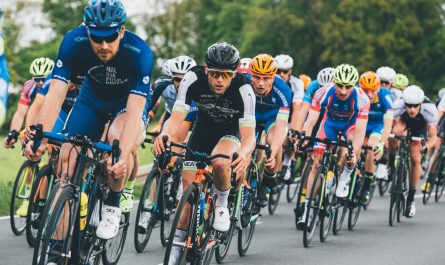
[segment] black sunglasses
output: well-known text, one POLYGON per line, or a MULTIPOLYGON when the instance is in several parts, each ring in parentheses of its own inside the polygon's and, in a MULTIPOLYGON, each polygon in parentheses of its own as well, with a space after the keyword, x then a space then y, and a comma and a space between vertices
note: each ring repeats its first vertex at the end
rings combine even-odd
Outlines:
POLYGON ((338 83, 334 83, 340 88, 345 88, 349 90, 350 89, 354 86, 352 85, 347 85, 338 83))
POLYGON ((288 74, 290 70, 288 70, 278 69, 277 72, 277 74, 282 74, 280 73, 287 74, 288 74))
POLYGON ((416 108, 420 106, 420 104, 406 104, 404 105, 408 108, 416 108))
POLYGON ((388 85, 391 83, 389 81, 385 81, 381 80, 380 83, 383 85, 388 85))
POLYGON ((182 80, 182 78, 180 77, 174 77, 172 78, 174 82, 180 83, 182 80))
POLYGON ((44 82, 46 78, 47 77, 34 77, 34 82, 39 83, 40 82, 44 82))
POLYGON ((92 41, 96 43, 103 43, 105 41, 107 43, 111 43, 115 41, 119 37, 120 31, 119 29, 118 31, 113 34, 109 36, 102 37, 93 35, 90 32, 89 36, 92 41))

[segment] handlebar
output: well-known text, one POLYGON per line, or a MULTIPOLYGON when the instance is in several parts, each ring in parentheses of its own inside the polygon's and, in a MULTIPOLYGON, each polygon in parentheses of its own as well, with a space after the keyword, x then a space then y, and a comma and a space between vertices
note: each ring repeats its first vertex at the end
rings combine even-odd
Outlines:
POLYGON ((402 141, 419 142, 423 145, 425 144, 425 138, 422 137, 408 136, 401 135, 389 134, 389 138, 398 139, 396 140, 402 141))
POLYGON ((337 138, 339 138, 336 140, 331 140, 327 138, 323 139, 315 137, 307 136, 306 135, 304 130, 298 137, 301 140, 298 144, 298 149, 301 150, 303 144, 306 140, 311 141, 322 143, 328 146, 328 148, 333 146, 337 146, 346 147, 348 150, 348 156, 351 156, 353 151, 352 141, 351 140, 345 141, 340 139, 341 138, 341 134, 340 132, 337 138))

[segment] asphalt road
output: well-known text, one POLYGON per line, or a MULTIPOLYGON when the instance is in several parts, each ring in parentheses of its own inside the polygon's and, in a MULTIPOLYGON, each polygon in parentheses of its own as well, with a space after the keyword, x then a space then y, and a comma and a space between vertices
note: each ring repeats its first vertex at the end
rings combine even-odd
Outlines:
MULTIPOLYGON (((417 206, 417 215, 411 219, 403 218, 402 222, 394 227, 389 227, 388 220, 389 197, 380 197, 376 196, 368 210, 363 212, 354 231, 350 231, 344 226, 337 237, 330 234, 326 243, 319 242, 317 233, 310 248, 303 248, 302 233, 295 229, 293 218, 293 205, 286 202, 282 199, 275 215, 269 216, 266 210, 257 228, 247 256, 243 257, 238 256, 235 239, 226 258, 226 264, 331 264, 393 264, 423 264, 445 264, 445 198, 439 203, 431 202, 426 206, 422 205, 420 198, 416 198, 417 206)), ((9 219, 0 219, 0 264, 31 264, 32 254, 32 249, 27 245, 25 236, 14 236, 9 225, 9 219)), ((159 229, 154 230, 151 239, 144 253, 137 254, 134 248, 133 237, 134 219, 128 234, 124 252, 119 263, 132 265, 141 264, 160 264, 163 260, 164 250, 161 246, 159 238, 159 229)))

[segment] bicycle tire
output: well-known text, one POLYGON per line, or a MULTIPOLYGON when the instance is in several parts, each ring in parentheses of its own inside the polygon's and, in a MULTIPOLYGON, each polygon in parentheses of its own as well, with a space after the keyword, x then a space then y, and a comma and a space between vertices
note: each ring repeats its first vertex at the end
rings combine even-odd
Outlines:
MULTIPOLYGON (((10 222, 11 228, 14 234, 18 236, 24 233, 26 229, 26 217, 22 217, 18 216, 18 219, 15 214, 20 204, 19 202, 14 199, 19 196, 23 196, 18 194, 19 185, 21 185, 21 181, 24 181, 26 177, 24 173, 26 174, 26 169, 29 168, 34 171, 35 167, 35 162, 27 160, 20 167, 14 182, 13 189, 11 193, 10 208, 10 222)), ((33 179, 36 173, 37 172, 33 172, 33 179)), ((20 201, 29 200, 29 194, 28 198, 20 201)), ((25 193, 24 197, 26 197, 25 193)))
POLYGON ((362 207, 360 204, 352 203, 354 204, 349 207, 348 224, 348 230, 351 231, 352 231, 357 223, 359 217, 361 212, 362 207))
POLYGON ((242 227, 240 231, 238 231, 238 247, 237 249, 240 256, 244 256, 246 255, 251 243, 255 229, 256 225, 256 219, 252 221, 251 221, 247 227, 243 228, 242 227))
POLYGON ((438 176, 439 166, 439 159, 435 159, 433 162, 432 166, 426 181, 425 184, 425 188, 429 186, 430 187, 429 190, 422 191, 423 195, 423 197, 422 201, 425 206, 428 202, 431 196, 431 194, 435 187, 435 183, 438 176))
MULTIPOLYGON (((57 228, 58 222, 61 214, 65 207, 65 204, 68 203, 69 209, 66 213, 71 215, 64 219, 69 219, 68 227, 71 228, 77 223, 76 220, 78 213, 79 213, 75 203, 79 203, 75 199, 75 189, 71 186, 66 186, 62 188, 61 187, 59 195, 51 211, 48 211, 47 222, 42 222, 42 226, 39 232, 39 238, 41 239, 41 243, 37 245, 34 249, 33 261, 33 265, 42 265, 46 264, 47 259, 46 255, 49 248, 49 244, 53 234, 57 228), (42 255, 46 257, 45 259, 41 259, 42 255), (45 231, 45 234, 41 234, 41 231, 45 231)), ((63 241, 64 241, 62 249, 65 249, 65 251, 70 251, 70 247, 73 236, 68 229, 67 234, 63 241)), ((67 264, 69 261, 68 255, 66 254, 61 257, 62 261, 56 264, 67 264)))
MULTIPOLYGON (((196 220, 197 209, 196 205, 199 201, 198 198, 200 189, 193 182, 183 193, 180 201, 178 205, 174 220, 173 219, 172 227, 169 238, 165 253, 164 260, 164 264, 169 264, 169 260, 171 251, 173 246, 175 232, 177 228, 181 214, 185 210, 186 203, 190 203, 191 208, 189 212, 191 213, 189 217, 189 226, 185 238, 192 238, 192 234, 196 231, 195 228, 196 225, 194 221, 196 220)), ((187 262, 187 255, 190 249, 185 245, 180 257, 178 265, 185 265, 187 262)))
POLYGON ((268 209, 269 215, 274 215, 275 212, 278 206, 281 195, 281 192, 284 187, 284 184, 278 184, 276 187, 272 188, 270 192, 270 196, 268 205, 268 209))
POLYGON ((371 202, 375 192, 376 186, 376 182, 373 180, 371 184, 370 189, 369 200, 364 204, 363 205, 363 209, 366 210, 367 210, 371 202))
POLYGON ((101 257, 100 252, 98 253, 94 251, 96 248, 100 249, 103 240, 98 239, 96 235, 97 224, 99 223, 101 213, 103 204, 103 201, 99 200, 98 196, 92 196, 88 195, 88 204, 87 223, 83 231, 80 231, 81 235, 81 243, 80 247, 81 259, 81 265, 85 265, 96 264, 100 263, 101 257), (93 253, 97 254, 93 257, 92 256, 93 253), (94 261, 95 262, 91 262, 92 257, 94 261))
POLYGON ((387 191, 388 190, 390 185, 390 181, 386 180, 379 179, 378 182, 378 188, 380 196, 384 196, 387 191))
POLYGON ((323 209, 325 210, 320 212, 320 241, 322 242, 326 242, 327 238, 328 237, 330 228, 333 222, 334 217, 333 208, 333 204, 335 197, 335 191, 337 186, 336 183, 336 179, 334 176, 333 180, 333 184, 330 190, 330 192, 324 200, 324 204, 323 209))
POLYGON ((438 179, 438 183, 436 183, 436 187, 435 200, 436 203, 439 202, 440 199, 443 195, 445 188, 444 180, 444 176, 441 174, 439 174, 438 179))
POLYGON ((299 171, 302 170, 301 167, 297 167, 297 165, 296 161, 292 161, 290 171, 291 169, 291 176, 290 180, 292 180, 287 185, 286 194, 286 198, 288 203, 291 203, 296 196, 299 189, 300 182, 301 180, 301 176, 299 175, 299 171))
MULTIPOLYGON (((172 222, 172 215, 176 213, 175 212, 174 202, 176 198, 176 191, 177 191, 176 187, 173 187, 174 183, 171 183, 170 189, 169 187, 170 194, 165 194, 165 189, 161 192, 162 194, 161 213, 162 218, 161 219, 160 234, 160 238, 162 246, 165 247, 167 246, 168 239, 170 235, 171 228, 172 222)), ((163 177, 163 185, 166 185, 165 179, 163 177)))
MULTIPOLYGON (((39 222, 31 219, 32 215, 39 210, 39 205, 36 206, 36 198, 38 190, 41 184, 41 180, 45 177, 49 180, 47 182, 49 186, 50 181, 48 177, 52 178, 51 169, 49 165, 44 165, 39 171, 36 175, 31 190, 27 216, 26 217, 26 236, 27 242, 30 247, 34 247, 36 238, 37 237, 38 229, 34 229, 35 225, 39 222)), ((47 196, 49 196, 49 193, 47 189, 47 196)))
POLYGON ((134 238, 134 245, 137 252, 139 253, 143 252, 150 238, 153 228, 157 221, 156 214, 151 214, 149 222, 146 231, 141 231, 138 224, 142 213, 144 209, 144 204, 145 198, 148 198, 150 192, 151 186, 156 177, 159 173, 159 171, 155 166, 149 173, 144 184, 143 188, 141 192, 141 196, 138 205, 137 212, 135 221, 134 238), (139 237, 139 236, 141 236, 141 241, 139 237))
POLYGON ((215 251, 215 257, 217 264, 221 264, 226 256, 229 250, 230 246, 236 227, 236 209, 241 205, 238 201, 238 193, 243 191, 241 187, 240 188, 234 196, 235 196, 235 198, 229 206, 230 213, 231 219, 230 217, 231 222, 229 230, 225 233, 221 233, 219 237, 218 237, 220 242, 216 248, 215 251))
POLYGON ((106 241, 105 246, 105 250, 102 254, 102 261, 104 265, 116 265, 121 257, 124 247, 128 230, 129 225, 130 213, 122 213, 119 227, 119 231, 116 237, 106 241), (118 249, 115 251, 109 249, 111 249, 118 249), (117 247, 112 248, 112 247, 117 245, 117 247), (114 256, 110 255, 114 254, 114 256))
POLYGON ((317 219, 319 216, 320 206, 323 202, 322 192, 325 187, 323 176, 325 170, 323 167, 319 167, 315 175, 310 195, 306 203, 306 208, 305 227, 303 231, 303 244, 305 248, 309 247, 315 233, 316 228, 317 224, 317 219), (321 182, 318 184, 319 180, 321 182), (316 189, 318 185, 318 190, 316 189))
POLYGON ((313 160, 311 158, 306 164, 303 170, 302 178, 301 178, 298 192, 297 197, 296 205, 294 209, 295 221, 295 226, 297 229, 297 224, 299 220, 300 217, 303 213, 300 212, 301 202, 302 192, 304 187, 304 183, 305 183, 307 178, 310 173, 313 164, 313 160))
POLYGON ((335 208, 334 212, 333 229, 333 233, 334 235, 338 235, 343 223, 345 218, 348 211, 347 207, 345 206, 343 201, 339 201, 341 202, 337 202, 337 204, 333 207, 335 208))

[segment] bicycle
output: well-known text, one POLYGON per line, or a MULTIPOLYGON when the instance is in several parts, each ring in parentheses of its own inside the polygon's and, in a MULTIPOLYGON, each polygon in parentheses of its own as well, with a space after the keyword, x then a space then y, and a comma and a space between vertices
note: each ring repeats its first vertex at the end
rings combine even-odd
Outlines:
MULTIPOLYGON (((151 235, 153 229, 160 223, 160 236, 162 246, 166 246, 170 235, 171 225, 171 216, 176 210, 176 199, 180 182, 182 167, 182 161, 178 159, 173 165, 171 164, 168 165, 168 170, 160 170, 166 167, 165 161, 159 161, 159 159, 155 159, 152 169, 149 173, 142 189, 135 222, 136 225, 134 237, 135 248, 138 253, 142 252, 145 248, 151 235), (147 227, 142 227, 139 225, 141 218, 146 218, 147 227)), ((147 139, 143 142, 152 143, 153 139, 147 139)))
POLYGON ((38 231, 40 224, 41 217, 46 203, 52 203, 48 199, 51 192, 55 184, 56 176, 56 165, 60 150, 59 150, 61 143, 57 141, 52 141, 51 139, 50 143, 57 148, 53 148, 48 164, 42 167, 37 174, 33 183, 29 203, 28 212, 26 218, 26 236, 29 246, 34 247, 38 231))
POLYGON ((394 166, 394 170, 393 179, 390 192, 391 192, 389 215, 389 225, 392 226, 395 224, 395 221, 400 222, 401 218, 405 211, 405 206, 406 200, 405 195, 408 189, 408 180, 410 169, 410 159, 408 145, 412 142, 417 141, 422 143, 423 146, 424 142, 424 139, 420 137, 403 136, 395 135, 391 134, 389 137, 400 141, 400 147, 395 156, 394 166))
POLYGON ((307 200, 305 205, 306 209, 305 226, 303 230, 303 245, 308 248, 315 233, 318 217, 320 224, 320 241, 325 242, 327 238, 331 225, 339 207, 335 192, 337 184, 338 173, 337 152, 339 147, 346 147, 348 150, 348 155, 352 156, 352 142, 340 140, 341 136, 341 133, 339 133, 336 141, 332 141, 328 139, 322 139, 315 137, 306 136, 304 131, 301 133, 298 148, 300 151, 303 144, 306 140, 322 143, 326 146, 325 150, 317 169, 309 198, 307 200))
POLYGON ((295 154, 294 156, 295 160, 292 160, 290 167, 291 172, 291 176, 289 180, 285 181, 286 186, 287 184, 286 194, 286 198, 288 203, 291 203, 296 196, 299 190, 301 184, 302 179, 302 175, 306 161, 306 156, 305 156, 301 154, 295 154))
MULTIPOLYGON (((236 230, 238 231, 238 252, 240 256, 245 256, 250 245, 255 228, 256 222, 260 216, 259 211, 259 207, 256 203, 257 193, 258 192, 259 176, 261 175, 256 164, 258 152, 254 151, 252 154, 252 158, 247 172, 246 179, 235 193, 233 189, 236 187, 236 182, 232 182, 231 193, 229 194, 228 205, 229 211, 231 215, 231 223, 229 231, 220 235, 215 252, 215 258, 218 264, 222 263, 228 252, 231 242, 236 230)), ((271 154, 270 145, 262 145, 260 142, 261 138, 257 138, 256 150, 264 150, 266 153, 266 157, 270 157, 271 154)))
POLYGON ((435 159, 432 163, 431 170, 425 174, 428 176, 425 183, 425 187, 422 191, 423 195, 423 204, 427 204, 435 187, 435 202, 438 202, 442 196, 445 188, 445 171, 444 173, 445 165, 445 144, 442 138, 442 143, 437 153, 437 157, 435 159))
MULTIPOLYGON (((197 172, 192 183, 183 193, 175 214, 164 258, 164 264, 168 264, 171 250, 173 246, 180 248, 179 264, 185 264, 189 262, 192 264, 210 264, 218 239, 218 236, 212 228, 215 201, 211 193, 213 186, 212 173, 205 168, 210 165, 212 160, 216 158, 232 159, 229 155, 219 154, 208 156, 207 154, 194 151, 187 146, 171 142, 170 146, 166 148, 165 154, 167 157, 176 156, 184 156, 171 151, 170 147, 177 147, 185 149, 193 155, 196 159, 197 172), (188 227, 186 231, 186 242, 180 242, 174 241, 174 237, 182 211, 188 211, 190 214, 188 220, 188 227)), ((167 139, 163 138, 164 144, 166 144, 167 139)), ((232 173, 232 179, 236 177, 232 173)))
POLYGON ((85 136, 68 136, 42 131, 41 127, 37 127, 35 138, 36 143, 43 138, 57 140, 63 143, 69 143, 80 148, 76 162, 73 176, 70 182, 62 184, 57 191, 53 190, 50 196, 55 196, 50 206, 46 204, 47 215, 43 217, 37 237, 33 258, 33 264, 45 264, 50 261, 59 264, 66 264, 70 262, 76 264, 99 264, 101 257, 104 264, 117 264, 122 252, 128 227, 129 214, 122 214, 118 235, 114 238, 109 240, 98 239, 94 233, 100 220, 101 208, 108 191, 108 186, 106 182, 106 167, 104 157, 104 153, 110 153, 114 164, 119 159, 119 144, 116 140, 112 146, 98 142, 94 143, 85 136), (82 209, 81 198, 85 198, 84 194, 87 195, 87 216, 81 216, 82 209), (87 177, 83 181, 83 173, 87 164, 89 165, 87 177), (88 150, 93 150, 93 159, 88 156, 88 150))

